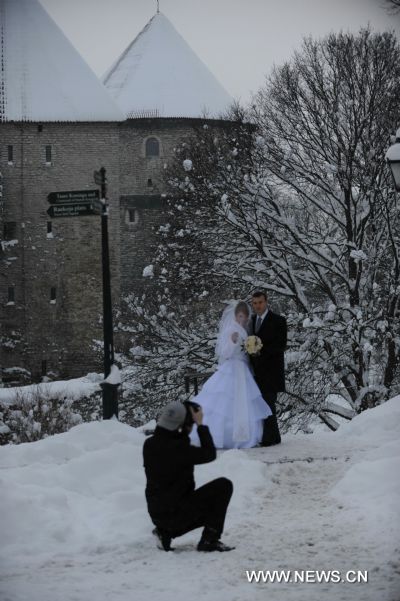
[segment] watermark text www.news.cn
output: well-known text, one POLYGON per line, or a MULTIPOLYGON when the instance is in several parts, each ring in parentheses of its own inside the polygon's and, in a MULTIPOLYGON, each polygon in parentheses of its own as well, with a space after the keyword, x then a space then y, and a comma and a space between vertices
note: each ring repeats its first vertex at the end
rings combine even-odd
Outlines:
POLYGON ((336 570, 246 570, 246 576, 249 583, 341 583, 368 583, 368 571, 354 570, 350 570, 343 572, 336 570))

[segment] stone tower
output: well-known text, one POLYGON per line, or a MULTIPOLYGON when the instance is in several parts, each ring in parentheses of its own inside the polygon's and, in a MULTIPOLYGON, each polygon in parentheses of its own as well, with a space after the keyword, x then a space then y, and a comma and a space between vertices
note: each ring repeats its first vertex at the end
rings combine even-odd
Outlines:
POLYGON ((103 165, 107 170, 110 210, 109 228, 113 299, 116 308, 122 295, 140 291, 148 282, 142 273, 154 254, 154 231, 163 221, 163 173, 177 143, 189 134, 194 124, 218 118, 231 103, 229 96, 164 15, 157 13, 106 74, 103 86, 41 6, 37 0, 0 0, 0 58, 2 66, 0 89, 0 171, 2 175, 0 282, 1 358, 3 381, 7 383, 24 373, 29 381, 46 374, 57 378, 83 375, 91 370, 102 371, 102 360, 95 347, 101 348, 102 324, 100 217, 48 218, 47 194, 57 191, 94 189, 93 172, 103 165))
POLYGON ((178 143, 188 137, 194 125, 219 118, 232 103, 232 99, 202 61, 197 56, 163 13, 156 13, 103 77, 104 84, 126 117, 126 121, 120 125, 120 189, 121 227, 120 255, 121 259, 121 294, 140 292, 145 284, 143 277, 143 267, 148 265, 154 255, 153 248, 155 241, 152 229, 163 223, 163 180, 164 172, 178 143))

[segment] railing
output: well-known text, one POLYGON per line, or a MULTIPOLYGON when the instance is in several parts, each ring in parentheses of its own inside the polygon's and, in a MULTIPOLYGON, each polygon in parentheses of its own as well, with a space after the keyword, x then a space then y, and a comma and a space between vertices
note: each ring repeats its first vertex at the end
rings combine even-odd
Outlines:
POLYGON ((193 384, 193 392, 197 396, 199 387, 199 382, 202 383, 210 377, 214 372, 206 372, 201 373, 193 371, 194 372, 187 372, 184 376, 185 393, 190 394, 191 385, 193 384))

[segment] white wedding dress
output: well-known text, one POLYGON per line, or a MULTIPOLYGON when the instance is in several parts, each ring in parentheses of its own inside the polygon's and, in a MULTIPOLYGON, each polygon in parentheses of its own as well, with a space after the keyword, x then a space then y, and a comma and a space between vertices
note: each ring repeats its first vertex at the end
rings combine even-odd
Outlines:
MULTIPOLYGON (((205 383, 201 391, 193 400, 202 406, 204 416, 203 423, 209 427, 216 447, 226 449, 255 447, 261 440, 263 425, 263 420, 272 414, 270 408, 263 399, 249 366, 249 360, 247 355, 242 349, 242 345, 247 337, 247 331, 238 323, 232 323, 225 329, 217 347, 220 363, 218 369, 205 383), (239 339, 234 343, 231 336, 236 331, 239 339)), ((198 445, 197 427, 194 427, 190 436, 193 444, 198 445)))

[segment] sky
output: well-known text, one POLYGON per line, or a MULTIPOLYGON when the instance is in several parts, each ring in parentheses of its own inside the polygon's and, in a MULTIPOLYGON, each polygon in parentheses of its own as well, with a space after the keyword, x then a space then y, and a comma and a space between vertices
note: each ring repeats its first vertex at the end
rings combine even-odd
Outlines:
MULTIPOLYGON (((323 36, 331 31, 348 30, 355 31, 369 23, 376 30, 394 30, 400 39, 400 15, 390 15, 384 8, 385 0, 160 0, 160 9, 233 97, 245 103, 262 85, 274 64, 278 65, 290 58, 294 50, 300 47, 303 35, 323 36)), ((141 30, 157 10, 157 0, 39 0, 96 74, 101 77, 141 30)))

